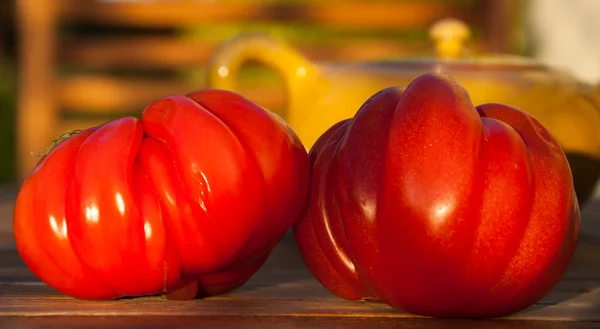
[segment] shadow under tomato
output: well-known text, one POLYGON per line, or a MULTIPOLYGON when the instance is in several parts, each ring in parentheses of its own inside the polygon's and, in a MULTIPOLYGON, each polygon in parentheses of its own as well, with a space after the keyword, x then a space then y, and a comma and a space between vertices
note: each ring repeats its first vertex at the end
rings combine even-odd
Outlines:
POLYGON ((600 161, 584 154, 573 152, 565 152, 573 177, 574 184, 580 206, 583 207, 589 202, 592 196, 599 177, 600 177, 600 161))

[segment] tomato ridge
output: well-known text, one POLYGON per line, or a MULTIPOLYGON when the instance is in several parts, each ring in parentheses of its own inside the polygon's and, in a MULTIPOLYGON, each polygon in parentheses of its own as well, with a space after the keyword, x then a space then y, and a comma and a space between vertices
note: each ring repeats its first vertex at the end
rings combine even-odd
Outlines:
POLYGON ((314 165, 315 169, 313 183, 313 187, 314 191, 311 195, 311 204, 316 205, 311 208, 312 212, 312 226, 315 231, 320 248, 325 254, 330 263, 342 278, 343 277, 348 284, 359 281, 354 262, 349 255, 347 251, 339 240, 347 237, 344 236, 340 237, 334 231, 332 220, 340 220, 340 211, 334 193, 332 184, 335 179, 335 154, 339 144, 341 130, 339 130, 331 136, 330 140, 320 151, 314 165))
POLYGON ((343 227, 347 237, 349 251, 356 268, 364 299, 382 299, 376 288, 380 279, 370 275, 373 268, 384 268, 386 264, 381 263, 381 242, 377 237, 381 220, 379 213, 382 208, 386 192, 380 188, 387 179, 386 174, 387 161, 382 160, 387 158, 391 146, 388 137, 391 133, 394 113, 399 101, 404 93, 404 89, 399 87, 390 87, 377 92, 365 102, 349 122, 343 136, 338 142, 335 159, 337 170, 335 181, 336 196, 341 209, 343 227), (374 204, 370 204, 369 200, 376 200, 374 204))
MULTIPOLYGON (((261 189, 261 208, 264 208, 267 203, 265 192, 267 183, 261 168, 253 150, 249 147, 248 143, 236 129, 232 126, 227 124, 223 118, 199 97, 191 97, 188 95, 184 96, 197 104, 204 110, 213 115, 218 121, 223 128, 232 133, 244 151, 244 156, 251 169, 252 174, 260 179, 261 189)), ((197 280, 201 291, 204 291, 211 287, 205 287, 202 283, 203 276, 209 276, 213 275, 224 274, 237 268, 240 271, 249 267, 252 269, 249 271, 253 273, 259 269, 270 253, 270 251, 277 243, 285 231, 271 244, 273 245, 268 245, 262 250, 255 251, 250 248, 250 246, 246 248, 242 248, 236 256, 237 260, 229 267, 214 273, 203 273, 198 275, 197 280), (255 256, 246 256, 246 254, 253 255, 255 256), (252 252, 247 251, 252 250, 252 252)), ((234 289, 249 280, 251 276, 249 276, 241 279, 241 282, 232 283, 230 287, 223 287, 227 291, 234 289)), ((247 244, 253 241, 256 236, 262 234, 261 230, 256 229, 249 238, 247 244)), ((268 215, 264 213, 259 216, 264 217, 268 215)), ((212 295, 210 292, 205 295, 212 295)))
POLYGON ((309 195, 305 204, 301 217, 293 225, 293 232, 302 258, 309 269, 315 276, 315 277, 328 291, 341 298, 355 300, 364 298, 363 289, 348 282, 346 278, 338 273, 338 269, 333 266, 329 257, 322 248, 320 243, 313 222, 320 220, 312 215, 313 210, 312 203, 308 200, 314 195, 313 191, 317 182, 317 175, 315 175, 315 166, 316 162, 321 155, 322 149, 327 146, 334 147, 337 143, 332 135, 339 135, 347 129, 350 119, 346 119, 337 123, 325 132, 316 142, 312 147, 308 155, 311 163, 311 174, 309 182, 309 195))
MULTIPOLYGON (((487 178, 496 174, 492 171, 494 160, 490 158, 490 154, 494 154, 497 151, 487 142, 490 135, 489 124, 498 124, 510 135, 518 135, 520 141, 524 146, 526 161, 527 173, 529 184, 525 191, 520 193, 525 193, 520 199, 527 201, 515 204, 514 207, 519 207, 520 217, 529 219, 526 223, 520 224, 517 229, 513 229, 502 234, 509 234, 512 238, 504 245, 503 249, 509 251, 504 253, 502 258, 495 258, 489 261, 495 263, 495 267, 501 269, 506 269, 510 263, 517 254, 519 250, 521 242, 527 230, 533 208, 533 185, 534 176, 531 170, 532 166, 531 157, 529 150, 518 132, 509 125, 502 121, 489 117, 482 116, 482 128, 485 132, 482 136, 481 151, 478 157, 480 164, 476 167, 478 171, 475 175, 482 178, 478 180, 481 186, 479 194, 483 196, 485 192, 484 185, 489 184, 487 178)), ((482 302, 493 302, 493 297, 490 301, 490 294, 493 294, 488 287, 494 287, 505 274, 505 271, 495 271, 492 276, 488 276, 483 285, 480 281, 477 285, 471 285, 473 289, 464 291, 461 300, 455 304, 454 309, 448 310, 449 314, 460 314, 461 310, 471 310, 472 314, 477 314, 482 302)), ((477 226, 475 237, 484 236, 486 235, 480 232, 485 225, 482 214, 479 218, 480 222, 477 226)), ((480 197, 481 203, 478 208, 480 213, 484 214, 485 199, 480 197)), ((476 240, 469 256, 477 259, 477 255, 474 253, 476 240)), ((513 202, 509 199, 504 202, 513 202)), ((463 316, 469 316, 469 314, 463 314, 463 316)))
MULTIPOLYGON (((227 124, 221 116, 213 110, 204 102, 199 98, 193 98, 188 95, 187 98, 196 103, 205 110, 214 116, 224 128, 233 134, 241 146, 244 152, 245 159, 252 169, 252 172, 258 177, 260 177, 261 186, 262 186, 260 190, 265 191, 267 183, 261 168, 253 150, 249 146, 247 142, 235 128, 227 124)), ((267 203, 266 197, 263 191, 261 196, 262 209, 267 203)), ((258 231, 255 231, 253 235, 262 234, 258 231)), ((264 216, 267 214, 263 214, 260 216, 264 216)), ((252 237, 249 241, 253 241, 252 237)), ((272 249, 270 245, 268 249, 272 249)))
MULTIPOLYGON (((73 234, 69 224, 77 220, 77 215, 73 214, 73 211, 68 211, 75 208, 69 205, 79 205, 81 197, 76 191, 77 177, 77 172, 75 169, 78 157, 80 156, 80 152, 82 147, 89 138, 99 130, 103 126, 99 126, 90 129, 90 132, 79 145, 73 160, 69 164, 70 168, 69 172, 70 178, 66 181, 65 206, 65 219, 70 232, 69 236, 69 240, 75 255, 78 259, 83 269, 85 269, 86 275, 91 276, 104 287, 115 294, 115 300, 124 297, 123 295, 119 293, 110 285, 90 266, 84 261, 85 255, 82 255, 78 248, 74 247, 73 234)), ((73 135, 57 144, 57 145, 75 136, 73 135)))
MULTIPOLYGON (((62 256, 52 251, 51 246, 57 243, 52 241, 58 238, 53 234, 50 235, 50 245, 44 242, 43 234, 39 230, 46 226, 47 222, 38 223, 37 217, 31 217, 32 206, 27 206, 31 203, 39 205, 35 208, 42 213, 51 211, 53 205, 49 203, 46 193, 48 189, 52 190, 57 185, 48 185, 43 178, 46 172, 53 171, 58 159, 50 153, 42 158, 24 182, 17 196, 14 213, 13 228, 17 250, 24 262, 41 281, 58 290, 62 289, 65 281, 78 282, 78 278, 65 268, 64 259, 56 256, 62 256), (50 273, 56 271, 62 272, 62 278, 57 278, 50 273), (44 267, 44 262, 50 262, 50 269, 44 267), (33 256, 36 251, 42 254, 33 256), (30 231, 24 231, 29 225, 30 231)), ((57 213, 50 214, 58 217, 63 217, 64 232, 68 242, 67 248, 71 251, 75 261, 77 261, 82 271, 86 271, 81 261, 75 253, 70 239, 71 235, 67 228, 66 217, 63 204, 62 216, 57 213)), ((91 282, 86 282, 95 284, 97 289, 93 289, 94 298, 113 298, 117 294, 109 292, 109 288, 104 285, 98 280, 89 278, 91 282)), ((87 136, 80 135, 75 139, 71 140, 64 144, 56 146, 53 151, 60 153, 62 157, 68 157, 64 154, 73 153, 71 141, 81 144, 81 139, 87 136)), ((71 293, 85 299, 85 293, 81 294, 74 286, 65 289, 71 293)), ((62 196, 67 194, 67 185, 63 183, 62 196)), ((67 176, 72 170, 68 168, 60 168, 67 176)), ((93 128, 82 134, 90 134, 93 128)), ((68 162, 68 166, 73 167, 73 162, 68 162)))

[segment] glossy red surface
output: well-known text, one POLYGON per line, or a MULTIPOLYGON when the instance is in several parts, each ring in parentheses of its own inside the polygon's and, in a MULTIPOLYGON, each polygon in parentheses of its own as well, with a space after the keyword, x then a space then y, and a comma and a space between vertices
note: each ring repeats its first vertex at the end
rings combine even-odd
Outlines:
POLYGON ((87 299, 104 299, 165 293, 175 299, 186 299, 228 291, 244 283, 259 269, 276 243, 299 215, 308 189, 310 166, 307 154, 297 136, 277 117, 255 104, 231 92, 207 90, 190 95, 166 97, 151 104, 144 111, 140 120, 130 117, 121 118, 82 132, 60 143, 37 166, 23 184, 17 199, 14 217, 14 234, 19 253, 34 274, 51 286, 71 296, 87 299))
POLYGON ((400 309, 421 315, 444 317, 494 317, 508 315, 531 305, 543 297, 556 283, 568 267, 578 241, 580 214, 574 191, 571 173, 563 152, 555 140, 532 116, 513 108, 497 104, 486 104, 475 108, 463 87, 446 75, 427 74, 416 79, 404 90, 390 87, 372 96, 352 119, 341 122, 329 129, 318 141, 310 152, 313 169, 309 201, 305 214, 294 226, 294 235, 308 268, 329 291, 344 299, 378 299, 400 309))

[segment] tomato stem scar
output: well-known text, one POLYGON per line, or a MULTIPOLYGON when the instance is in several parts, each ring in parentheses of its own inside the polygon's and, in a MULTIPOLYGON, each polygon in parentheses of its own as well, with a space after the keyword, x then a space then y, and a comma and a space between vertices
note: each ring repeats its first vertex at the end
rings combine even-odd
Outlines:
POLYGON ((31 155, 37 157, 42 157, 47 155, 59 144, 63 141, 73 136, 82 131, 83 130, 72 130, 63 133, 51 141, 50 145, 48 145, 45 149, 44 153, 37 153, 31 152, 31 155))

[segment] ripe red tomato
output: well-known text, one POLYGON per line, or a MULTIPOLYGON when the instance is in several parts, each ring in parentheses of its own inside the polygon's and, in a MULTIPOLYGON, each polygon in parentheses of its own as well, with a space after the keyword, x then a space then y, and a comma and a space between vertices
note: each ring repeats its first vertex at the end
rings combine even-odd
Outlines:
POLYGON ((71 296, 86 299, 104 299, 166 293, 168 298, 185 299, 224 292, 243 284, 259 269, 271 250, 299 215, 308 189, 310 165, 305 149, 298 138, 282 120, 255 104, 230 91, 206 90, 186 96, 171 96, 156 101, 145 109, 140 120, 127 116, 79 133, 63 141, 44 157, 23 184, 17 198, 14 216, 14 233, 19 253, 33 273, 49 285, 71 296))
POLYGON ((330 292, 344 299, 378 299, 396 308, 421 315, 444 317, 489 317, 504 316, 528 307, 543 297, 559 280, 569 264, 578 240, 580 215, 569 167, 562 150, 552 136, 531 116, 514 108, 497 104, 473 106, 467 93, 455 80, 442 75, 426 74, 413 81, 406 89, 388 88, 372 96, 351 120, 341 121, 323 134, 309 154, 313 167, 309 200, 304 217, 294 224, 294 233, 301 253, 309 269, 330 292))

